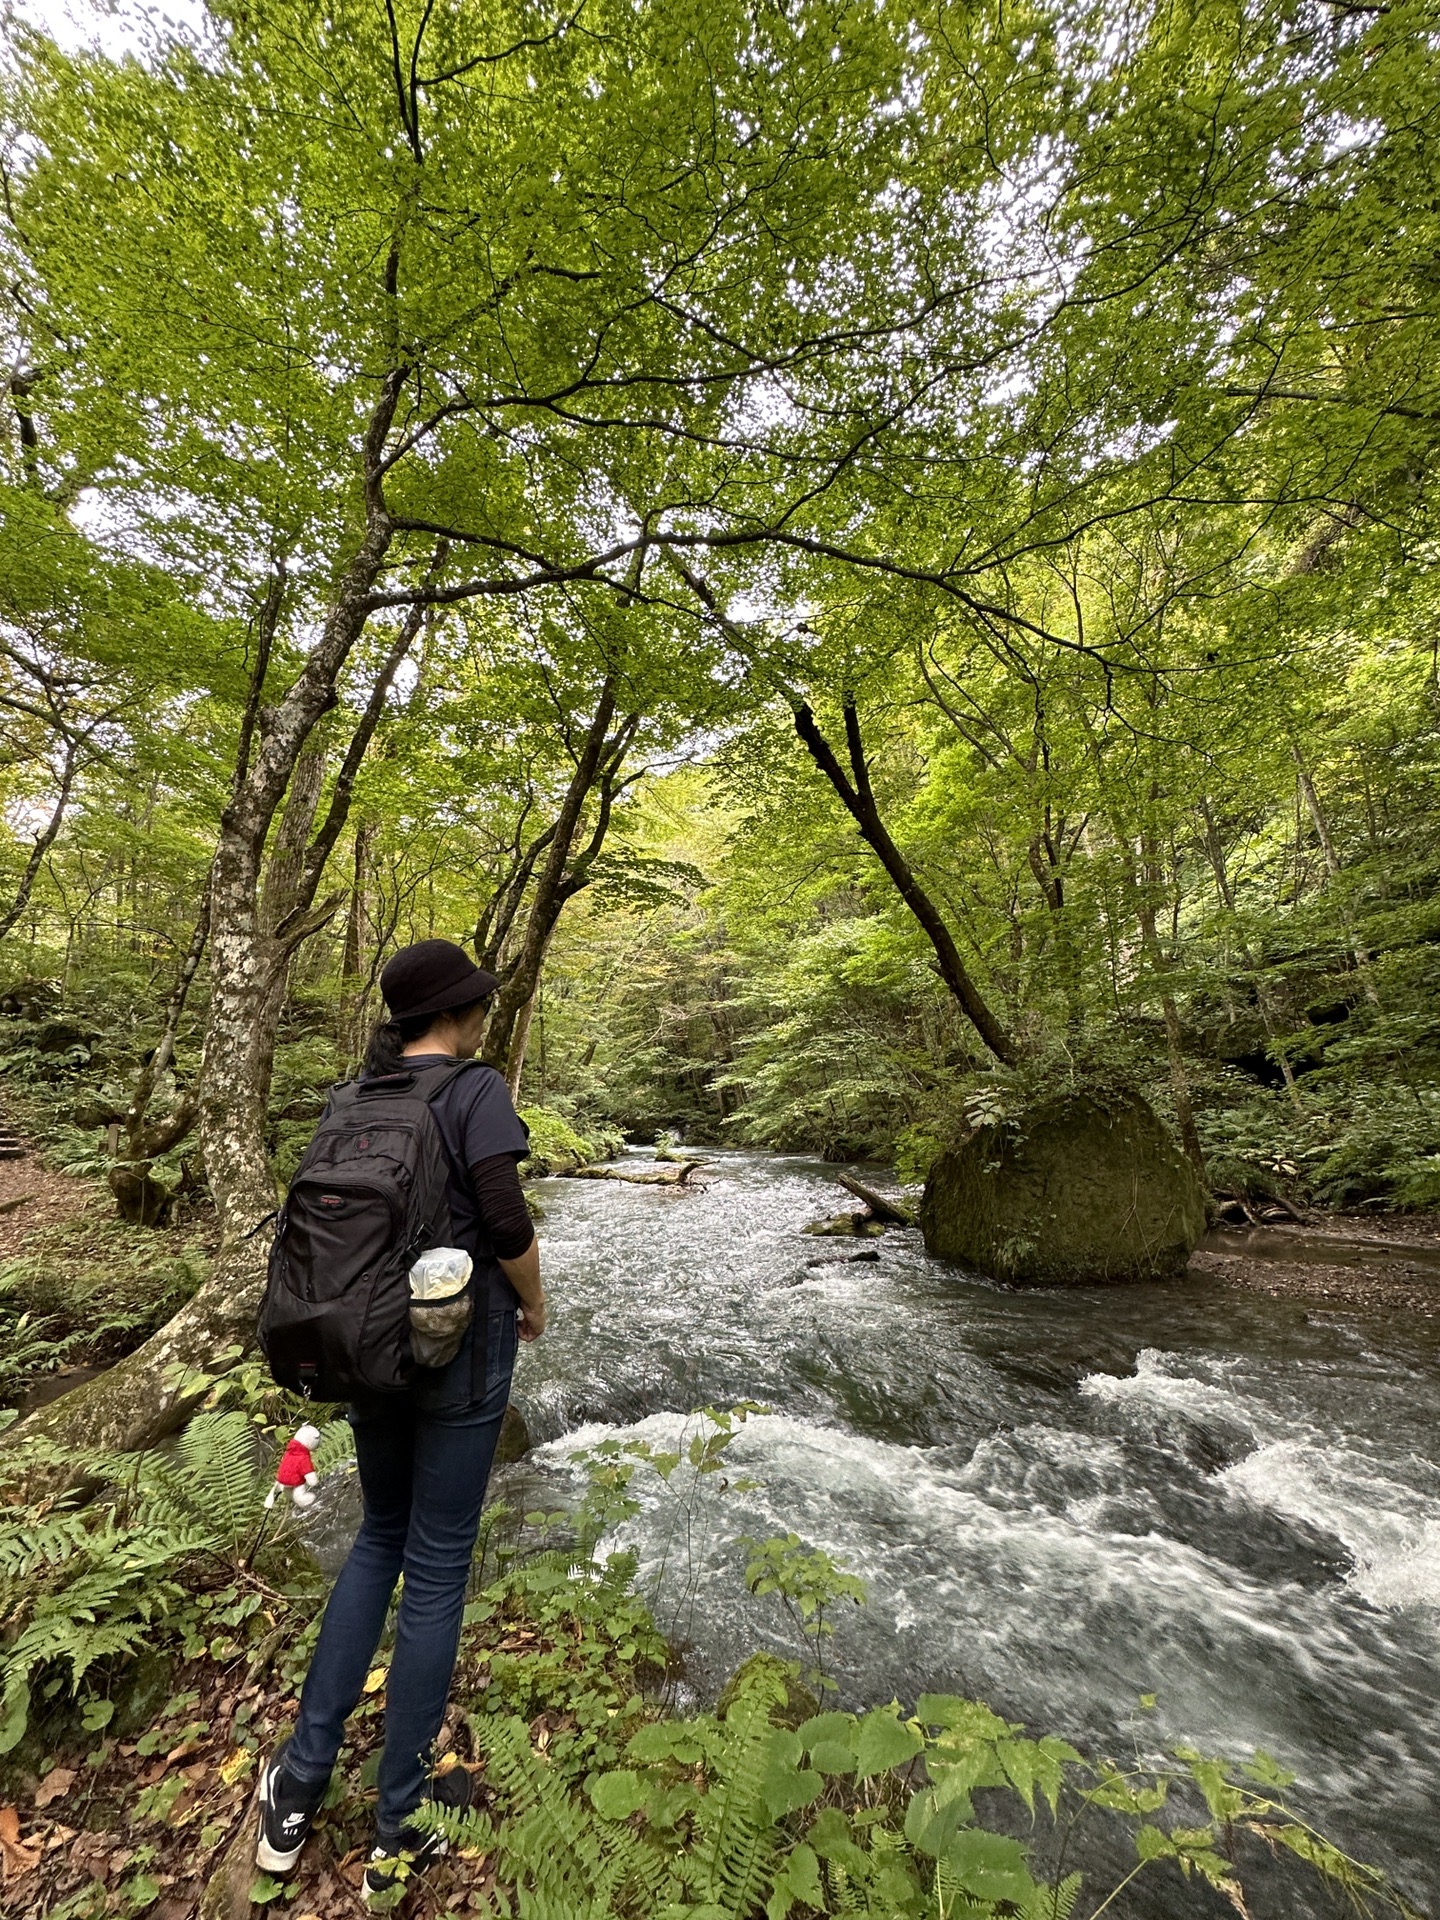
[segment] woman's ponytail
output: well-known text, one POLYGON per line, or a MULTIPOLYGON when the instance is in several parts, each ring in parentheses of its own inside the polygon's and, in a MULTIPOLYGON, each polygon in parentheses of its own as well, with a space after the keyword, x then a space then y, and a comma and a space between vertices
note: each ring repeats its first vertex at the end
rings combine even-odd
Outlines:
POLYGON ((404 1070, 404 1047, 428 1031, 435 1021, 432 1014, 402 1020, 386 1019, 377 1024, 371 1035, 364 1058, 362 1073, 364 1077, 382 1077, 404 1070))
POLYGON ((449 1018, 462 1018, 475 1008, 488 1004, 491 996, 487 995, 456 1008, 401 1018, 386 1018, 375 1027, 369 1040, 362 1067, 362 1077, 373 1078, 394 1074, 405 1070, 405 1047, 422 1038, 440 1021, 449 1018))

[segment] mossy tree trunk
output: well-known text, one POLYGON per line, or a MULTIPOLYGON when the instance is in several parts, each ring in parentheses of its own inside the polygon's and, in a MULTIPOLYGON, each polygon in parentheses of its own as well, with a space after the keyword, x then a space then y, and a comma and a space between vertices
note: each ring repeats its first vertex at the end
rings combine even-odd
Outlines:
POLYGON ((16 1445, 38 1434, 81 1454, 146 1446, 178 1426, 252 1341, 268 1246, 262 1226, 275 1207, 276 1193, 265 1145, 266 1105, 272 1070, 278 993, 293 952, 337 910, 341 896, 315 904, 320 878, 347 816, 354 781, 395 673, 419 630, 423 611, 417 603, 398 631, 340 767, 323 822, 308 844, 319 786, 302 777, 266 874, 266 842, 318 722, 334 703, 338 678, 362 634, 395 531, 381 489, 384 453, 404 375, 400 368, 385 378, 365 435, 366 521, 364 535, 344 568, 319 640, 289 690, 274 706, 261 706, 270 649, 285 604, 286 572, 283 557, 275 561, 260 617, 260 643, 210 880, 210 1006, 198 1100, 201 1149, 220 1224, 221 1248, 210 1277, 180 1313, 116 1367, 11 1428, 0 1445, 16 1445))
POLYGON ((1139 864, 1125 846, 1122 863, 1140 935, 1143 955, 1157 984, 1164 1027, 1171 1092, 1181 1143, 1202 1184, 1209 1182, 1204 1155, 1195 1120, 1189 1074, 1184 1057, 1182 1024, 1170 980, 1175 963, 1173 954, 1166 949, 1159 936, 1156 905, 1164 882, 1156 836, 1148 829, 1141 834, 1139 864))
POLYGON ((484 1035, 481 1059, 503 1072, 517 1091, 528 1038, 529 1016, 548 948, 566 904, 590 883, 595 862, 604 846, 617 797, 637 776, 624 774, 625 762, 639 727, 639 715, 624 716, 611 732, 616 712, 616 675, 612 670, 603 683, 592 720, 574 748, 574 767, 553 823, 524 848, 517 847, 512 865, 480 915, 474 939, 480 962, 501 980, 484 1035), (596 803, 590 834, 576 851, 586 809, 593 795, 596 803))

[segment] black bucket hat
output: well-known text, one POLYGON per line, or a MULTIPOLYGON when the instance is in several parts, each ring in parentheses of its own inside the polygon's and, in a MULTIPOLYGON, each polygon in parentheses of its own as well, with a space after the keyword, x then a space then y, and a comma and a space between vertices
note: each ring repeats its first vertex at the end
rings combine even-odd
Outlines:
POLYGON ((380 989, 393 1019, 406 1019, 448 1011, 471 1004, 494 993, 500 984, 495 975, 477 966, 459 945, 442 939, 429 939, 401 949, 387 963, 380 976, 380 989))

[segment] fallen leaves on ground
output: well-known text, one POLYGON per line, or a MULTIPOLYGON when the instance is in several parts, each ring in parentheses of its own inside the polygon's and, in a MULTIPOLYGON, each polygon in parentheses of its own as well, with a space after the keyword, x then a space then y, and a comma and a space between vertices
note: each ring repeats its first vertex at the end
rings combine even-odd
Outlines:
POLYGON ((57 1766, 48 1773, 35 1792, 34 1803, 37 1809, 44 1809, 68 1792, 76 1777, 76 1770, 57 1766))
POLYGON ((38 1841, 26 1842, 21 1840, 18 1810, 11 1805, 0 1809, 0 1881, 9 1882, 12 1876, 19 1877, 32 1872, 41 1860, 42 1846, 38 1841))
MULTIPOLYGON (((223 1665, 205 1655, 174 1670, 170 1703, 139 1736, 76 1735, 73 1746, 46 1756, 42 1776, 11 1785, 19 1804, 0 1807, 0 1870, 4 1878, 3 1920, 46 1920, 61 1907, 72 1920, 127 1914, 138 1920, 196 1920, 201 1899, 252 1810, 257 1767, 293 1724, 297 1700, 276 1678, 251 1680, 242 1661, 223 1665)), ((360 1920, 366 1911, 358 1890, 372 1840, 374 1790, 360 1788, 361 1774, 383 1735, 382 1691, 364 1698, 350 1724, 341 1762, 344 1797, 321 1814, 283 1901, 250 1907, 254 1920, 360 1920)), ((437 1862, 406 1894, 403 1920, 436 1920, 485 1907, 496 1882, 495 1855, 467 1847, 437 1862)), ((467 1644, 457 1676, 458 1694, 498 1645, 541 1652, 552 1643, 540 1631, 496 1620, 488 1647, 467 1644)), ((477 1807, 493 1806, 473 1749, 463 1709, 453 1706, 437 1746, 475 1774, 477 1807)), ((537 1716, 531 1732, 541 1751, 574 1720, 557 1712, 537 1716)), ((245 1863, 241 1898, 257 1878, 246 1846, 238 1850, 245 1863)))

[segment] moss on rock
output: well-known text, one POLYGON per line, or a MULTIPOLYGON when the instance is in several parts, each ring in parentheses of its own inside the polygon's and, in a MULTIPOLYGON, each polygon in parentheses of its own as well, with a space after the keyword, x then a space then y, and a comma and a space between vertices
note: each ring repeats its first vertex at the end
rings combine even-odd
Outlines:
POLYGON ((1073 1285, 1166 1278, 1182 1272, 1205 1226, 1204 1192, 1192 1167, 1155 1113, 1140 1096, 1074 1093, 1037 1104, 1020 1121, 985 1124, 934 1162, 926 1182, 920 1218, 927 1250, 1014 1285, 1073 1285))

